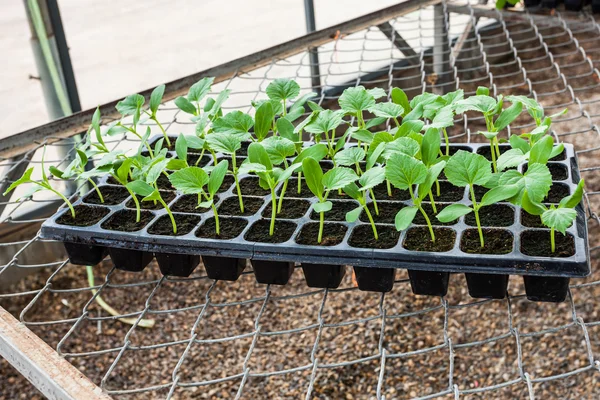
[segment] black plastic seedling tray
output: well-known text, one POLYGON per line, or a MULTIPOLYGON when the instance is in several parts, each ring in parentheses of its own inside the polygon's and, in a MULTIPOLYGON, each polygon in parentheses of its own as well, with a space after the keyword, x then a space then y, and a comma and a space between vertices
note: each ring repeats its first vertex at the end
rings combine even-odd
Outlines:
MULTIPOLYGON (((265 243, 246 240, 255 223, 266 229, 271 201, 269 192, 245 194, 248 209, 252 201, 257 209, 253 214, 242 216, 224 212, 226 203, 237 202, 234 184, 224 185, 217 202, 222 223, 229 223, 239 233, 232 239, 201 238, 196 235, 214 216, 209 209, 191 213, 174 212, 180 218, 187 216, 197 222, 189 232, 175 236, 151 234, 153 224, 167 215, 164 209, 144 211, 146 222, 138 231, 126 232, 105 229, 104 223, 117 213, 135 209, 128 207, 129 196, 113 205, 88 204, 93 190, 74 203, 85 212, 91 211, 88 207, 100 207, 105 215, 91 226, 80 227, 61 224, 59 219, 69 211, 61 210, 43 224, 41 232, 42 238, 64 241, 72 264, 96 264, 109 253, 117 268, 140 272, 155 256, 164 275, 188 276, 199 263, 201 255, 209 278, 234 281, 240 276, 249 258, 258 282, 269 284, 286 284, 294 269, 294 263, 300 263, 309 287, 334 288, 340 285, 347 264, 354 267, 359 288, 370 291, 387 292, 393 288, 395 268, 408 269, 413 293, 438 296, 446 294, 450 273, 465 273, 470 296, 481 298, 503 298, 506 294, 509 275, 523 275, 528 299, 539 301, 563 301, 567 293, 569 278, 587 276, 590 272, 586 221, 583 207, 579 205, 576 223, 568 229, 568 240, 573 240, 575 253, 567 257, 538 257, 525 254, 521 249, 523 235, 548 236, 549 231, 527 219, 519 208, 502 202, 503 211, 511 222, 487 229, 500 230, 512 238, 512 246, 506 254, 472 254, 461 251, 461 241, 467 229, 475 229, 464 216, 454 223, 436 227, 455 234, 454 244, 446 252, 411 251, 404 247, 405 237, 414 229, 423 229, 418 217, 407 231, 396 232, 393 223, 394 212, 408 204, 406 195, 395 189, 391 199, 384 190, 378 191, 377 200, 382 215, 376 219, 380 236, 386 238, 387 248, 361 248, 361 240, 371 235, 371 228, 363 215, 354 223, 344 222, 344 212, 334 213, 335 209, 353 209, 358 203, 333 193, 334 209, 326 214, 326 231, 336 228, 343 238, 339 243, 327 246, 305 245, 296 242, 303 230, 318 222, 310 207, 317 200, 304 188, 299 196, 296 183, 292 178, 285 196, 296 215, 291 218, 277 218, 277 226, 289 229, 291 236, 280 243, 265 243), (386 218, 382 210, 391 210, 386 218)), ((555 181, 548 202, 556 202, 573 191, 580 178, 573 146, 565 143, 565 152, 549 163, 555 181)), ((486 154, 490 146, 483 144, 454 144, 453 150, 461 149, 486 154)), ((470 204, 467 190, 460 189, 449 202, 437 201, 438 207, 455 202, 470 204)), ((239 177, 246 187, 256 186, 255 177, 239 177)), ((183 196, 177 192, 169 205, 173 210, 183 196)), ((107 181, 100 188, 117 187, 107 181)), ((442 188, 451 186, 441 177, 442 188)), ((436 218, 431 218, 434 225, 441 225, 436 218)))

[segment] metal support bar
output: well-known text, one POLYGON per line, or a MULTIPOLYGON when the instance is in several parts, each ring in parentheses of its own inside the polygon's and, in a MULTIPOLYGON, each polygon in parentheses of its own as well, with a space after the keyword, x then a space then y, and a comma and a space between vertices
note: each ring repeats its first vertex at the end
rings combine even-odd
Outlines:
POLYGON ((406 41, 394 28, 389 22, 386 22, 377 26, 386 37, 391 40, 396 47, 406 58, 407 62, 411 65, 419 65, 420 63, 419 55, 406 41))
POLYGON ((7 360, 40 391, 50 400, 110 400, 111 398, 72 365, 60 356, 53 349, 0 306, 0 355, 7 360))
POLYGON ((434 35, 433 58, 433 68, 436 78, 434 89, 440 93, 438 94, 445 94, 448 90, 445 84, 447 81, 447 76, 446 76, 450 69, 449 56, 449 45, 448 30, 446 26, 444 4, 438 4, 434 6, 434 35))
MULTIPOLYGON (((321 89, 320 64, 319 59, 318 52, 317 48, 313 47, 309 49, 309 56, 311 80, 312 87, 315 92, 319 95, 321 94, 321 89)), ((314 4, 313 0, 304 0, 305 17, 307 30, 307 33, 311 33, 316 31, 316 22, 315 17, 314 4)))
MULTIPOLYGON (((223 81, 234 75, 248 72, 266 65, 274 59, 283 59, 302 52, 311 47, 317 47, 334 40, 338 32, 348 34, 362 30, 370 26, 380 24, 392 18, 414 12, 421 8, 439 3, 442 0, 409 0, 331 27, 323 29, 261 51, 202 71, 167 83, 164 98, 165 102, 181 95, 185 94, 191 85, 204 77, 215 77, 215 83, 223 81)), ((47 124, 4 138, 0 139, 0 157, 8 157, 21 154, 38 146, 39 142, 50 136, 57 139, 70 137, 86 131, 95 109, 89 109, 47 124)), ((114 118, 118 116, 115 107, 117 100, 105 104, 100 107, 103 118, 114 118)), ((148 98, 154 87, 139 92, 148 98)))

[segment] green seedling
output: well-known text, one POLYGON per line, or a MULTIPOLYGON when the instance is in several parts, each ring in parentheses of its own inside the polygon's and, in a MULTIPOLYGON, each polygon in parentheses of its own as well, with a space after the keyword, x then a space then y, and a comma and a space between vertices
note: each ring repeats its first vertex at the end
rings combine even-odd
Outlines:
POLYGON ((274 233, 277 208, 277 197, 275 191, 278 184, 285 181, 299 168, 301 164, 293 164, 284 170, 273 166, 269 154, 263 145, 259 143, 252 143, 248 148, 248 160, 240 166, 240 171, 244 173, 249 172, 255 173, 259 178, 259 183, 262 188, 270 190, 271 194, 272 208, 272 212, 269 233, 271 237, 274 233))
POLYGON ((354 167, 357 175, 362 175, 362 170, 359 164, 364 161, 366 156, 365 150, 361 147, 355 146, 357 147, 349 147, 341 151, 335 155, 334 160, 335 164, 339 166, 350 167, 354 167))
POLYGON ((441 161, 429 168, 427 168, 423 162, 405 154, 399 153, 394 153, 388 160, 385 170, 386 177, 396 188, 409 191, 414 206, 402 208, 397 214, 395 218, 395 226, 398 231, 407 229, 413 221, 416 215, 417 211, 421 212, 427 223, 431 238, 434 243, 436 239, 429 217, 422 206, 423 199, 427 196, 430 191, 433 184, 438 177, 445 165, 445 161, 441 161), (414 185, 418 185, 416 194, 414 190, 414 185))
POLYGON ((142 201, 156 201, 160 202, 165 209, 171 221, 174 235, 177 233, 177 227, 176 222, 172 213, 167 203, 163 200, 159 190, 147 183, 142 180, 136 180, 128 183, 126 186, 129 190, 138 195, 143 196, 142 201))
POLYGON ((572 225, 577 216, 576 206, 581 202, 585 183, 582 178, 573 194, 567 197, 563 198, 557 206, 553 204, 548 207, 541 203, 532 201, 529 196, 526 190, 523 195, 521 205, 524 210, 530 214, 535 215, 541 215, 542 222, 546 227, 550 228, 551 248, 553 254, 555 251, 555 231, 560 231, 564 236, 566 233, 566 229, 572 225))
MULTIPOLYGON (((296 155, 296 144, 290 140, 280 136, 273 136, 264 140, 262 144, 268 154, 271 161, 272 165, 277 166, 283 164, 285 169, 289 168, 287 158, 296 155)), ((288 179, 284 179, 277 208, 277 213, 281 212, 283 201, 288 185, 288 179)))
POLYGON ((211 89, 214 79, 213 77, 208 78, 203 78, 191 86, 186 97, 180 96, 175 99, 175 103, 178 108, 184 112, 192 115, 195 117, 200 117, 203 111, 209 111, 212 107, 214 105, 212 101, 207 100, 204 107, 201 103, 203 99, 207 96, 211 89))
POLYGON ((305 131, 313 134, 315 138, 315 142, 319 143, 322 139, 321 135, 324 134, 327 146, 328 146, 328 156, 331 160, 335 155, 336 149, 335 132, 336 128, 343 122, 344 111, 338 110, 339 111, 324 110, 322 111, 318 111, 315 118, 308 124, 304 128, 305 131))
POLYGON ((346 114, 355 117, 357 122, 357 127, 360 129, 366 129, 366 124, 364 120, 363 112, 368 110, 376 105, 376 98, 385 96, 386 94, 381 89, 373 90, 375 89, 368 90, 361 86, 346 88, 338 100, 341 110, 346 114))
POLYGON ((69 208, 72 217, 75 218, 76 216, 75 210, 71 202, 59 191, 53 188, 50 183, 44 166, 45 146, 44 146, 41 163, 42 180, 40 181, 33 180, 31 177, 34 170, 34 167, 27 169, 20 178, 12 183, 3 194, 4 197, 20 185, 29 184, 33 185, 28 191, 19 198, 26 198, 31 196, 35 193, 42 190, 47 190, 55 194, 61 198, 69 208))
POLYGON ((296 81, 287 79, 280 78, 276 79, 267 86, 266 91, 267 95, 271 101, 282 102, 282 115, 285 117, 287 114, 287 102, 296 98, 300 93, 300 86, 296 81))
MULTIPOLYGON (((438 156, 440 152, 441 140, 438 128, 429 128, 425 133, 422 140, 420 148, 420 153, 422 162, 428 169, 440 161, 439 160, 438 156)), ((437 215, 437 211, 432 190, 430 190, 428 194, 433 210, 437 215)), ((437 197, 440 196, 440 187, 438 179, 435 179, 437 197)))
POLYGON ((362 210, 364 210, 368 217, 372 228, 375 239, 378 240, 378 233, 373 218, 367 205, 367 191, 381 183, 385 180, 385 170, 383 167, 377 166, 366 171, 358 180, 360 187, 357 184, 353 182, 343 187, 343 191, 350 197, 359 202, 359 207, 346 213, 346 222, 353 222, 357 220, 362 210))
POLYGON ((331 190, 337 190, 346 186, 354 182, 359 178, 351 169, 343 167, 336 167, 324 174, 318 162, 312 158, 308 157, 302 161, 302 165, 307 185, 313 194, 317 197, 319 201, 313 205, 313 211, 320 213, 320 221, 318 237, 318 243, 321 243, 322 239, 324 223, 324 213, 332 209, 332 202, 327 200, 327 198, 331 190))
MULTIPOLYGON (((319 143, 321 144, 314 144, 311 146, 302 149, 299 153, 297 157, 293 160, 292 164, 296 164, 301 165, 303 160, 308 157, 312 158, 317 161, 321 161, 328 153, 328 149, 325 144, 319 143)), ((298 176, 297 193, 300 194, 301 192, 302 176, 302 171, 300 167, 300 170, 297 172, 298 176)))
POLYGON ((515 167, 526 161, 533 163, 546 164, 548 160, 564 151, 564 146, 562 143, 555 146, 553 137, 546 135, 538 140, 531 146, 528 142, 516 135, 511 135, 510 142, 512 148, 499 157, 497 163, 499 172, 508 168, 515 167))
POLYGON ((197 208, 206 208, 211 207, 215 220, 215 230, 217 235, 220 235, 220 226, 218 212, 214 200, 216 194, 222 185, 224 178, 228 172, 229 164, 227 160, 222 160, 211 171, 210 176, 201 168, 193 166, 176 171, 169 176, 170 183, 178 190, 185 194, 198 194, 198 203, 197 208), (204 201, 201 197, 204 196, 204 201))

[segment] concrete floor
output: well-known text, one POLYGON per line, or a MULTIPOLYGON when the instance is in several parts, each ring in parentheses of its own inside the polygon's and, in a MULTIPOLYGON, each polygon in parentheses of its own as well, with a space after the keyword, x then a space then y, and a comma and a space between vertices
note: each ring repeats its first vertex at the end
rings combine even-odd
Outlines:
MULTIPOLYGON (((82 104, 84 109, 181 77, 305 34, 303 0, 171 0, 120 1, 116 0, 59 0, 60 6, 82 104)), ((39 81, 29 78, 37 73, 29 41, 30 36, 23 2, 15 0, 0 0, 0 52, 3 56, 0 82, 0 138, 47 122, 48 118, 39 81)), ((315 0, 317 28, 323 28, 393 4, 399 0, 366 1, 362 0, 315 0)))

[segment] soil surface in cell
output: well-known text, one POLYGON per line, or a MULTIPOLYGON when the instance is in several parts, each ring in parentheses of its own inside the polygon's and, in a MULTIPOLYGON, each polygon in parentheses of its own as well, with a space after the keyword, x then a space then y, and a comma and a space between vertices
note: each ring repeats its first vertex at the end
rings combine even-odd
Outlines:
POLYGON ((61 216, 57 218, 56 223, 64 225, 85 227, 93 225, 99 221, 111 211, 109 209, 101 207, 93 207, 82 205, 74 206, 76 218, 73 218, 70 209, 66 209, 61 216))
POLYGON ((175 144, 177 139, 176 135, 175 137, 171 136, 168 136, 170 142, 170 146, 167 146, 167 143, 165 139, 164 141, 164 136, 161 136, 151 143, 150 146, 153 150, 155 146, 155 145, 159 140, 163 139, 162 146, 162 148, 166 148, 169 150, 175 150, 175 144))
MULTIPOLYGON (((345 221, 346 213, 358 207, 360 203, 353 201, 332 201, 332 209, 324 213, 324 219, 327 221, 345 221)), ((316 220, 320 220, 320 214, 312 210, 310 217, 311 219, 316 220)))
POLYGON ((163 174, 161 174, 157 180, 157 185, 160 190, 174 190, 174 188, 171 184, 168 178, 168 177, 163 174))
POLYGON ((526 212, 525 210, 521 210, 521 223, 523 226, 535 228, 544 228, 544 226, 541 220, 541 216, 537 215, 532 215, 526 212))
MULTIPOLYGON (((302 180, 300 193, 298 193, 298 179, 294 178, 288 180, 288 185, 284 197, 287 198, 309 198, 314 197, 314 195, 305 183, 304 176, 302 180)), ((278 197, 281 193, 282 188, 280 187, 277 192, 278 197)), ((331 196, 328 197, 331 198, 331 196)))
POLYGON ((247 150, 249 146, 252 142, 248 141, 244 141, 246 142, 241 142, 241 147, 240 149, 236 151, 236 155, 239 156, 247 156, 247 150))
POLYGON ((273 243, 280 243, 285 242, 290 239, 296 228, 296 224, 290 221, 284 221, 276 220, 274 232, 272 236, 270 234, 270 227, 271 219, 261 219, 254 223, 246 234, 245 239, 252 242, 273 243))
MULTIPOLYGON (((473 190, 475 194, 476 201, 479 202, 480 202, 482 198, 490 189, 486 188, 482 186, 474 185, 473 190)), ((472 200, 471 194, 469 193, 468 195, 468 199, 471 200, 472 200)))
MULTIPOLYGON (((450 204, 436 203, 436 207, 437 213, 434 212, 431 204, 427 202, 423 202, 422 207, 426 213, 432 225, 436 225, 445 226, 453 225, 457 223, 458 219, 445 223, 440 222, 435 216, 442 210, 450 204)), ((428 225, 421 211, 417 211, 417 212, 413 221, 413 224, 418 225, 428 225)))
MULTIPOLYGON (((155 201, 141 201, 145 197, 137 195, 138 200, 140 205, 140 208, 150 210, 158 210, 164 208, 162 204, 158 201, 154 202, 155 201)), ((169 204, 176 196, 176 193, 172 191, 160 191, 161 196, 165 203, 169 204)), ((131 199, 126 203, 126 207, 131 208, 136 208, 135 202, 131 199)))
POLYGON ((550 231, 539 231, 529 230, 531 231, 526 231, 521 234, 521 244, 520 248, 522 253, 532 256, 551 257, 569 257, 575 255, 575 244, 573 236, 567 232, 566 236, 559 232, 555 232, 555 252, 552 253, 550 231))
MULTIPOLYGON (((568 171, 567 167, 562 164, 556 163, 550 163, 546 164, 551 174, 553 182, 554 181, 559 181, 564 180, 568 178, 568 171)), ((523 173, 527 172, 528 166, 529 165, 524 165, 523 168, 523 173)))
MULTIPOLYGON (((290 219, 295 219, 300 218, 305 215, 308 210, 310 206, 310 202, 305 200, 293 199, 284 199, 282 205, 281 211, 277 214, 277 218, 290 219)), ((266 218, 270 218, 272 210, 272 202, 269 202, 263 211, 262 216, 266 218)), ((277 206, 278 208, 278 201, 277 206)))
POLYGON ((239 183, 241 189, 242 195, 264 196, 270 193, 270 190, 266 190, 260 187, 259 182, 259 177, 247 177, 240 180, 239 183))
POLYGON ((218 208, 219 215, 248 216, 254 215, 260 208, 264 203, 264 198, 250 197, 243 196, 242 198, 244 209, 243 214, 240 209, 239 198, 236 196, 232 196, 227 198, 222 202, 218 208))
POLYGON ((347 229, 345 225, 332 223, 325 223, 323 228, 322 241, 318 243, 319 223, 309 223, 304 225, 296 239, 296 243, 304 245, 325 246, 334 246, 340 244, 344 239, 347 229))
POLYGON ((548 160, 552 162, 557 161, 562 161, 566 159, 566 152, 563 150, 561 153, 555 156, 548 160))
POLYGON ((154 218, 154 214, 148 211, 141 211, 140 216, 140 221, 136 223, 136 211, 132 210, 120 210, 112 215, 108 220, 104 222, 101 226, 104 229, 128 232, 133 232, 141 229, 154 218))
MULTIPOLYGON (((481 147, 477 150, 477 154, 479 154, 483 156, 490 161, 492 161, 491 152, 491 147, 487 145, 481 147)), ((501 145, 499 146, 500 154, 504 154, 507 151, 511 149, 511 147, 506 145, 501 145)), ((498 158, 496 153, 496 159, 498 158)))
POLYGON ((410 199, 410 194, 408 190, 401 190, 397 188, 390 184, 391 191, 392 195, 389 196, 386 183, 385 182, 376 186, 372 189, 375 196, 376 200, 382 200, 401 201, 410 199))
POLYGON ((104 200, 103 204, 95 190, 85 197, 83 201, 89 204, 106 205, 114 205, 119 204, 125 200, 129 196, 129 192, 125 187, 121 186, 98 186, 104 200))
POLYGON ((570 190, 568 185, 559 183, 553 183, 547 196, 544 202, 546 202, 558 204, 564 198, 570 195, 570 190))
MULTIPOLYGON (((467 146, 454 146, 450 145, 449 150, 449 155, 451 156, 453 155, 460 150, 466 151, 468 152, 472 152, 472 148, 467 146)), ((446 152, 445 142, 441 144, 441 150, 445 156, 446 152)))
MULTIPOLYGON (((465 192, 465 188, 455 186, 447 181, 439 181, 440 191, 439 197, 437 193, 437 188, 435 182, 432 188, 432 193, 435 201, 452 202, 460 201, 463 197, 465 192)), ((429 200, 428 195, 424 200, 429 200)))
POLYGON ((174 214, 177 231, 175 234, 173 231, 173 227, 172 222, 168 215, 163 215, 153 224, 147 229, 150 234, 174 236, 180 236, 189 233, 200 221, 200 217, 195 215, 178 214, 174 214))
MULTIPOLYGON (((211 209, 211 207, 206 207, 196 208, 198 204, 198 195, 195 194, 183 195, 170 207, 173 212, 198 213, 203 213, 211 209)), ((214 202, 217 203, 219 199, 218 194, 214 198, 214 202)), ((202 201, 204 201, 206 197, 202 197, 202 201)))
POLYGON ((513 237, 510 231, 499 229, 491 229, 483 229, 484 245, 485 246, 481 247, 478 229, 466 229, 463 234, 461 240, 461 250, 467 253, 476 254, 506 254, 512 252, 513 237))
POLYGON ((203 167, 210 163, 211 159, 211 156, 207 155, 203 155, 200 159, 200 154, 194 153, 188 153, 187 158, 188 165, 193 166, 203 167))
MULTIPOLYGON (((375 223, 383 223, 394 224, 395 217, 399 210, 406 206, 402 203, 396 202, 391 203, 387 202, 378 202, 377 205, 379 213, 378 215, 375 211, 374 203, 369 203, 368 207, 372 217, 375 223)), ((367 213, 363 210, 360 215, 360 220, 368 223, 370 222, 367 213)))
MULTIPOLYGON (((235 180, 233 176, 234 175, 226 175, 221 186, 217 192, 220 193, 226 192, 232 185, 234 185, 235 180)), ((237 196, 237 189, 234 189, 234 192, 237 196)))
MULTIPOLYGON (((481 225, 489 227, 503 227, 512 225, 514 222, 514 210, 511 206, 500 204, 493 204, 495 205, 485 206, 479 209, 479 216, 481 225)), ((465 223, 472 226, 477 226, 474 211, 465 216, 465 223)))
POLYGON ((408 250, 417 251, 440 252, 446 252, 451 250, 454 246, 456 238, 456 233, 453 229, 445 228, 433 228, 435 238, 435 242, 431 240, 431 234, 428 227, 415 227, 408 230, 402 246, 408 250))
POLYGON ((360 225, 355 227, 348 241, 351 246, 359 248, 370 248, 385 249, 394 247, 397 244, 400 234, 393 226, 376 225, 378 235, 378 239, 375 239, 371 224, 367 224, 365 225, 360 225))
POLYGON ((247 220, 240 218, 235 218, 219 217, 219 235, 216 234, 216 224, 214 218, 207 219, 196 232, 196 236, 202 238, 207 238, 225 240, 233 239, 239 236, 248 224, 247 220))

